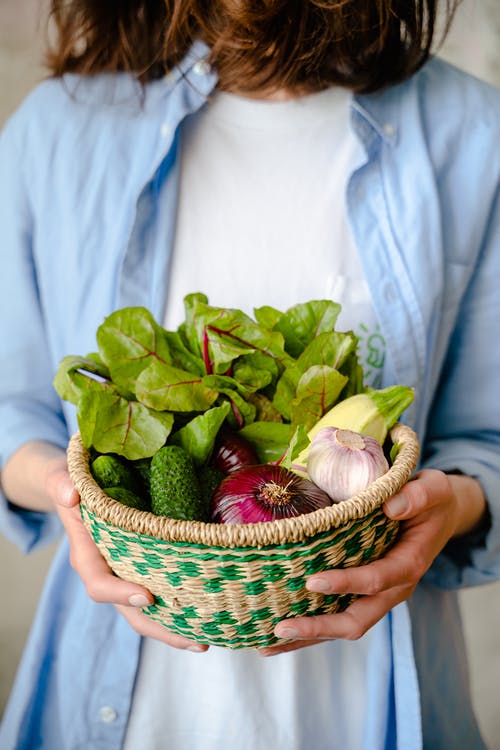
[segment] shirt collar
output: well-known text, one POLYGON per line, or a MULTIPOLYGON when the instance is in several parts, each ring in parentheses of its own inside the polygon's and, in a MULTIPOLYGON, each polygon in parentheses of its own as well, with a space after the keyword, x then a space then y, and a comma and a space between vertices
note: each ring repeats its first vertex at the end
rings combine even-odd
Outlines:
MULTIPOLYGON (((397 143, 399 126, 400 96, 399 87, 393 87, 376 93, 362 95, 357 93, 353 97, 352 109, 354 129, 358 132, 366 146, 370 146, 372 142, 380 139, 390 147, 397 143)), ((209 49, 206 44, 198 40, 193 45, 179 65, 165 76, 165 80, 170 90, 178 84, 184 84, 185 89, 190 91, 190 111, 195 111, 204 104, 217 85, 217 75, 208 62, 209 49)))
POLYGON ((398 138, 400 115, 400 91, 399 86, 371 94, 354 95, 352 109, 355 128, 361 129, 363 138, 372 138, 381 139, 391 147, 397 143, 398 138))

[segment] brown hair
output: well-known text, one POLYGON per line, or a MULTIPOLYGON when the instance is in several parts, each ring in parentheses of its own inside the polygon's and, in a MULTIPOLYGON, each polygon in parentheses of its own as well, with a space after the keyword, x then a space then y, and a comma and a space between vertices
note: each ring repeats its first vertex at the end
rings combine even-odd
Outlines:
MULTIPOLYGON (((101 72, 131 71, 143 82, 159 77, 178 64, 196 39, 204 41, 210 48, 210 62, 217 68, 220 88, 245 92, 283 88, 293 91, 313 91, 337 84, 359 92, 370 92, 405 79, 423 65, 430 55, 435 34, 438 0, 214 0, 210 3, 199 0, 51 0, 51 15, 56 36, 46 58, 52 74, 58 77, 69 71, 89 75, 101 72)), ((447 30, 458 0, 446 0, 444 26, 447 30)))

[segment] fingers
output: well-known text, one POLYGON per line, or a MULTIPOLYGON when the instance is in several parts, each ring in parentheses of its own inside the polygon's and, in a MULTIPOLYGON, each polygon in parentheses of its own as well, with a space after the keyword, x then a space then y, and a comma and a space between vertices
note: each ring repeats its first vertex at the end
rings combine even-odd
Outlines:
POLYGON ((427 469, 421 471, 394 496, 384 503, 383 509, 388 517, 399 520, 410 519, 438 505, 451 503, 453 496, 452 486, 449 477, 441 471, 427 469))
POLYGON ((415 532, 400 540, 396 546, 383 557, 375 561, 359 567, 330 570, 310 577, 306 582, 306 587, 309 591, 327 594, 338 594, 351 593, 371 596, 388 589, 416 584, 424 574, 432 562, 432 553, 426 554, 419 545, 414 543, 415 532))
POLYGON ((45 475, 45 490, 55 503, 55 508, 67 534, 70 548, 70 564, 81 579, 90 598, 97 602, 114 604, 136 632, 142 636, 154 638, 174 647, 203 653, 209 647, 194 642, 170 632, 160 624, 152 620, 141 611, 141 607, 146 607, 154 603, 154 597, 146 588, 123 580, 114 575, 83 523, 80 513, 79 505, 80 499, 67 470, 65 458, 61 457, 53 462, 45 475))
POLYGON ((91 538, 81 519, 78 507, 66 508, 58 506, 57 511, 68 537, 70 548, 70 562, 72 567, 82 580, 88 594, 94 601, 111 603, 139 607, 147 606, 153 603, 154 599, 151 593, 146 589, 136 584, 124 581, 114 575, 91 538))
POLYGON ((56 504, 66 507, 73 507, 79 503, 79 495, 72 482, 66 467, 66 462, 64 457, 53 463, 47 472, 45 482, 45 489, 48 495, 53 499, 56 504))
MULTIPOLYGON (((298 648, 302 645, 310 645, 318 641, 340 639, 357 640, 361 637, 395 606, 409 597, 413 591, 415 587, 401 587, 382 592, 376 596, 359 598, 344 611, 340 613, 298 618, 282 621, 275 627, 275 633, 278 637, 295 641, 293 647, 298 648)), ((281 652, 288 646, 278 646, 266 650, 266 656, 281 652)))
POLYGON ((169 646, 198 653, 206 652, 209 646, 200 644, 173 633, 159 623, 152 620, 139 610, 117 604, 116 608, 125 618, 136 632, 142 636, 156 639, 165 643, 169 646))
MULTIPOLYGON (((265 657, 277 655, 282 653, 286 653, 311 646, 324 642, 324 639, 309 640, 293 641, 292 642, 258 649, 259 655, 265 657)), ((329 640, 335 640, 334 638, 329 640)))

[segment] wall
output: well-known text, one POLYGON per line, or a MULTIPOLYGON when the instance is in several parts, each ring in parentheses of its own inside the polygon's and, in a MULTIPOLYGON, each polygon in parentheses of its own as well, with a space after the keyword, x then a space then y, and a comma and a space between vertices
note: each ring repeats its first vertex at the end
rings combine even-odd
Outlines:
MULTIPOLYGON (((500 750, 500 713, 498 709, 498 695, 500 688, 500 583, 464 592, 461 597, 471 668, 473 695, 480 722, 491 750, 500 750)), ((0 590, 4 590, 0 629, 0 710, 3 709, 36 605, 43 581, 54 550, 43 550, 25 558, 7 541, 0 539, 0 590)), ((45 4, 31 0, 0 0, 0 126, 28 92, 44 75, 40 62, 44 28, 42 10, 45 4)), ((450 36, 442 52, 444 57, 496 85, 500 85, 500 3, 496 0, 470 0, 464 3, 457 16, 450 36)))

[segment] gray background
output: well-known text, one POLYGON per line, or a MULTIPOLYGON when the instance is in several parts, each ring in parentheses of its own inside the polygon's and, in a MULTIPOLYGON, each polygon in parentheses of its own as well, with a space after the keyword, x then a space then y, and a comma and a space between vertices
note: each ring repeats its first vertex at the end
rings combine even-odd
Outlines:
MULTIPOLYGON (((473 697, 482 729, 491 750, 500 750, 500 582, 462 592, 461 601, 470 660, 473 697)), ((0 538, 0 590, 4 591, 0 619, 0 712, 4 706, 37 603, 45 575, 54 551, 52 547, 25 557, 10 543, 0 538)), ((33 86, 45 75, 42 64, 42 52, 45 35, 44 9, 47 3, 36 0, 0 0, 0 126, 33 86)), ((452 31, 441 54, 452 62, 500 87, 500 0, 465 0, 456 18, 452 31)))

